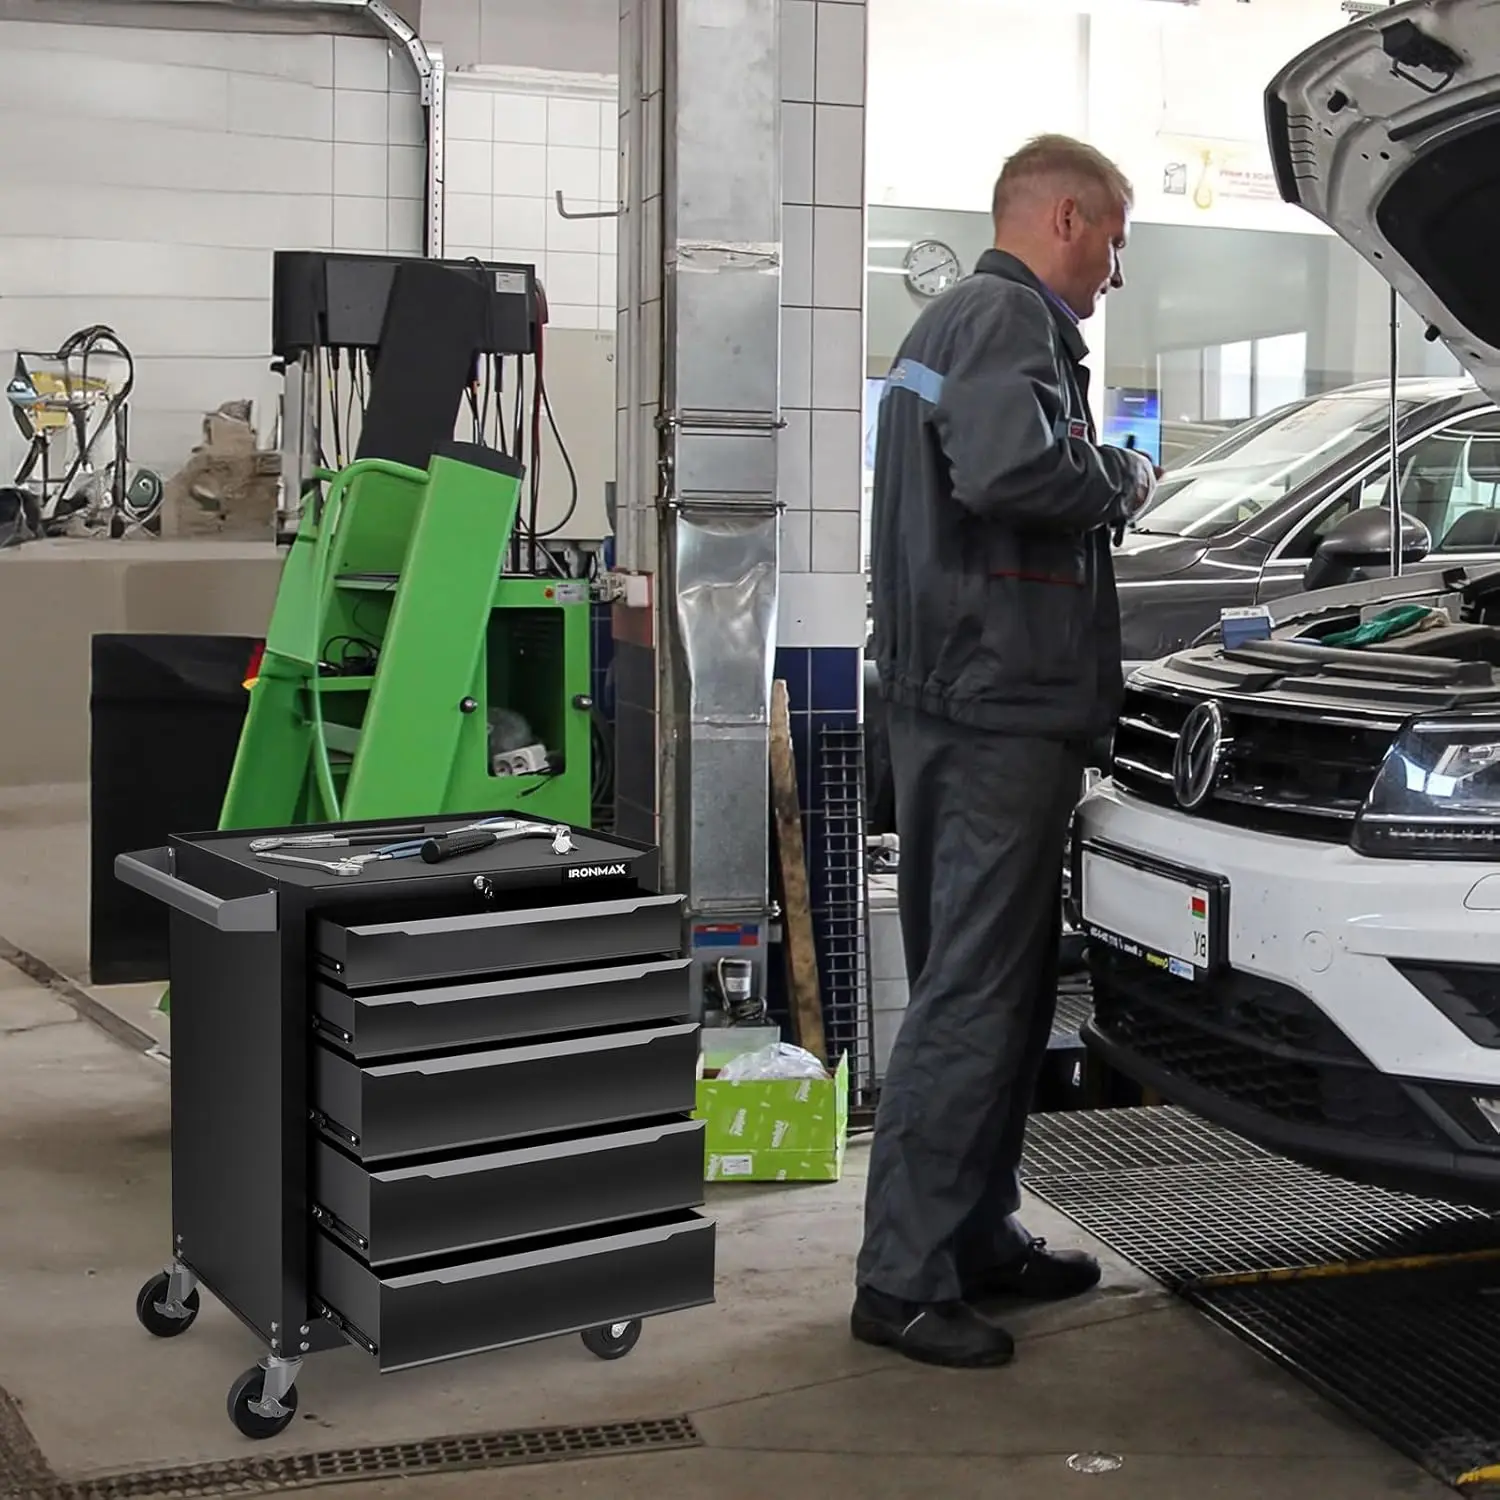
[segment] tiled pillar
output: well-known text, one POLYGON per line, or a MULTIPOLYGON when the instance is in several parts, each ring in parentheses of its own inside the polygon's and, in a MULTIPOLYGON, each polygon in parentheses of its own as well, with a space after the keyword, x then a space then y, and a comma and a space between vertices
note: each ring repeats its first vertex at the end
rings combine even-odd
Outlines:
POLYGON ((826 1021, 834 1048, 868 1044, 855 1030, 864 988, 860 872, 863 832, 845 810, 855 789, 867 589, 861 542, 865 273, 865 172, 866 8, 862 0, 782 0, 782 48, 784 241, 782 395, 784 423, 779 476, 784 511, 780 631, 775 673, 787 681, 798 766, 826 1021))

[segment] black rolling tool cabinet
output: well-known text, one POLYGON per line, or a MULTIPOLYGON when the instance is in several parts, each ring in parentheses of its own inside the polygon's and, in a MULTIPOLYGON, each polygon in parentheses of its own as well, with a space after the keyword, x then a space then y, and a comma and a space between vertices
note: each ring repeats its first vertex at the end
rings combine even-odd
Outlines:
MULTIPOLYGON (((313 832, 301 827, 174 836, 165 847, 118 856, 117 875, 170 910, 172 1246, 167 1266, 140 1289, 136 1316, 153 1335, 174 1337, 191 1326, 205 1288, 250 1327, 269 1351, 229 1391, 229 1417, 246 1437, 274 1437, 293 1419, 303 1358, 353 1342, 385 1373, 574 1332, 597 1357, 618 1358, 635 1346, 643 1319, 714 1301, 715 1227, 704 1215, 703 1125, 693 1120, 700 1031, 692 1012, 680 897, 659 892, 656 850, 575 828, 570 852, 558 854, 549 838, 515 840, 439 864, 412 858, 366 863, 357 874, 263 861, 251 841, 313 832)), ((434 834, 473 823, 473 814, 424 820, 434 834)), ((330 861, 358 849, 277 850, 330 861)))

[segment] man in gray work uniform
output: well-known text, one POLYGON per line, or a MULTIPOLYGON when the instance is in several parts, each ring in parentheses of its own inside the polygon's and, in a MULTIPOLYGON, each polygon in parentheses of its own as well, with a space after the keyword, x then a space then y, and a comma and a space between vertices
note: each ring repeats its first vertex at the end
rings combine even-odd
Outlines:
POLYGON ((1110 535, 1151 497, 1157 472, 1142 453, 1099 445, 1087 403, 1086 347, 1077 325, 1120 278, 1132 193, 1120 170, 1088 145, 1054 135, 1033 140, 1006 163, 994 191, 995 248, 919 316, 892 366, 879 417, 872 520, 874 643, 888 719, 900 852, 899 902, 911 999, 883 1087, 874 1136, 852 1334, 932 1364, 1001 1365, 1013 1356, 1012 1337, 973 1305, 1006 1295, 1049 1299, 1079 1294, 1098 1283, 1098 1263, 1082 1254, 1051 1251, 1019 1226, 1019 1165, 1027 1114, 1054 1017, 1063 848, 1091 742, 1111 731, 1122 696, 1119 622, 1110 535))

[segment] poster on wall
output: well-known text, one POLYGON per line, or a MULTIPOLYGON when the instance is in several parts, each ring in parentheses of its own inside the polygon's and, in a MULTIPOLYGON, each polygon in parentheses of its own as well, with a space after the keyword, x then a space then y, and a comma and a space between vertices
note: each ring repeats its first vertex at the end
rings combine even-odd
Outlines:
POLYGON ((1168 198, 1184 198, 1202 213, 1210 213, 1220 201, 1280 203, 1280 197, 1265 148, 1246 143, 1161 135, 1158 139, 1161 157, 1161 192, 1168 198))
POLYGON ((1110 446, 1135 448, 1145 453, 1157 464, 1161 464, 1162 432, 1159 394, 1155 390, 1118 387, 1111 387, 1106 390, 1102 440, 1110 446))

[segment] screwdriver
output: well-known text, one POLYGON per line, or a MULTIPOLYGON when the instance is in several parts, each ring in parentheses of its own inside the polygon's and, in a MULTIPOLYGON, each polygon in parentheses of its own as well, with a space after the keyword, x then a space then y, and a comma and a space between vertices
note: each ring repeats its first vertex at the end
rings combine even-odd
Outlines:
POLYGON ((567 826, 536 823, 519 823, 497 828, 462 829, 429 838, 421 845, 420 856, 425 863, 434 864, 484 849, 501 842, 530 837, 550 837, 553 841, 553 853, 564 854, 570 852, 574 846, 567 826))

